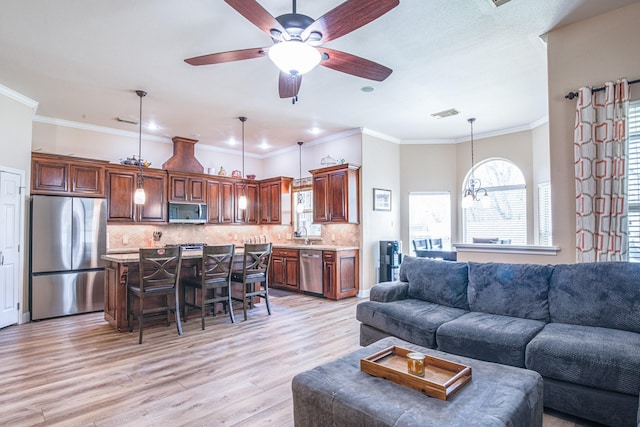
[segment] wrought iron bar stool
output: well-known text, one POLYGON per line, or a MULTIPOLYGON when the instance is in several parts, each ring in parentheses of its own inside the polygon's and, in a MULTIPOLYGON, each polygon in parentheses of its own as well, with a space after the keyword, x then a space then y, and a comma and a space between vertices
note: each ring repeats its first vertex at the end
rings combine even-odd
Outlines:
POLYGON ((167 327, 170 325, 170 311, 174 311, 178 333, 182 336, 178 295, 178 288, 182 258, 182 248, 176 247, 174 248, 160 248, 148 249, 140 248, 139 253, 139 284, 130 284, 128 288, 129 332, 133 332, 133 323, 134 317, 138 317, 139 327, 139 344, 142 343, 144 320, 145 315, 166 312, 167 327), (147 298, 154 298, 149 308, 147 298), (160 305, 163 298, 155 298, 164 296, 164 304, 160 305), (174 306, 170 304, 173 298, 174 306))
POLYGON ((268 313, 271 316, 271 311, 268 296, 268 272, 271 260, 272 246, 271 242, 263 244, 245 244, 244 249, 244 259, 242 271, 233 272, 231 282, 242 284, 242 298, 232 297, 234 301, 242 301, 243 307, 244 320, 247 320, 247 303, 251 303, 254 297, 264 298, 268 313))
POLYGON ((231 297, 231 281, 232 265, 235 252, 235 245, 231 244, 232 245, 204 246, 202 260, 198 276, 193 278, 183 280, 181 284, 184 308, 183 313, 184 320, 186 323, 189 308, 198 308, 201 312, 202 331, 205 329, 205 314, 206 306, 211 305, 214 317, 216 303, 222 303, 226 312, 228 310, 232 324, 234 319, 231 297), (193 302, 188 302, 186 298, 187 288, 193 290, 193 302))

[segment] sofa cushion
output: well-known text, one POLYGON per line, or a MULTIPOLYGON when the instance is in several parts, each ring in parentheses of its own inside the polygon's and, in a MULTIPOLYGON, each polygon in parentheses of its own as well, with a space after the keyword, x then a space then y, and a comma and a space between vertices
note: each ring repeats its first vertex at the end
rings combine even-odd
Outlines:
POLYGON ((632 332, 603 328, 568 324, 550 323, 528 344, 526 352, 526 367, 539 372, 542 376, 612 391, 637 395, 640 391, 640 334, 632 332))
POLYGON ((436 341, 438 350, 482 360, 520 367, 525 367, 525 351, 527 343, 544 327, 545 323, 541 321, 476 312, 471 312, 441 325, 437 331, 436 341))
POLYGON ((442 324, 463 315, 466 311, 461 309, 444 306, 414 299, 383 303, 371 301, 360 302, 357 306, 356 317, 361 322, 389 334, 425 347, 435 348, 435 334, 438 327, 442 324))
POLYGON ((547 322, 549 318, 548 302, 549 280, 554 267, 546 265, 493 263, 481 263, 469 262, 469 275, 468 298, 471 311, 482 312, 547 322))
POLYGON ((408 297, 457 308, 468 310, 469 306, 467 300, 468 270, 467 263, 446 261, 406 256, 401 263, 399 276, 401 281, 409 282, 408 297))
POLYGON ((640 263, 618 262, 591 263, 556 265, 550 281, 549 302, 550 317, 552 322, 564 323, 625 330, 640 333, 640 263))

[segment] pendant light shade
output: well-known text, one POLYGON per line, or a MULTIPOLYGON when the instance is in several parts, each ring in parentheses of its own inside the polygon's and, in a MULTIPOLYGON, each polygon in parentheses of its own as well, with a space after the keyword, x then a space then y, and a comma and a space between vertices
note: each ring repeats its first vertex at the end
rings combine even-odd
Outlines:
POLYGON ((464 191, 461 203, 461 207, 466 209, 472 207, 475 201, 483 200, 482 201, 484 205, 488 200, 488 195, 487 190, 482 187, 480 179, 476 179, 474 175, 474 149, 473 126, 474 121, 475 123, 475 118, 469 118, 468 121, 470 123, 471 133, 471 175, 468 182, 467 187, 464 191))
MULTIPOLYGON (((296 207, 296 212, 301 214, 304 210, 304 202, 303 197, 301 191, 298 191, 298 199, 296 207)), ((302 141, 298 141, 297 143, 299 146, 299 184, 300 186, 302 182, 301 179, 302 168, 301 157, 301 151, 303 143, 302 141)))
POLYGON ((139 172, 137 178, 137 188, 134 194, 134 203, 137 205, 141 205, 145 204, 146 198, 143 186, 143 178, 141 150, 142 123, 142 98, 147 95, 147 92, 141 90, 137 90, 136 93, 139 97, 140 101, 139 104, 140 108, 139 115, 139 149, 138 160, 139 172))
MULTIPOLYGON (((242 116, 238 118, 242 124, 242 177, 244 180, 245 164, 245 122, 247 121, 247 117, 242 116)), ((242 194, 238 200, 238 209, 243 210, 247 209, 247 199, 245 193, 245 187, 243 183, 242 190, 242 194)))

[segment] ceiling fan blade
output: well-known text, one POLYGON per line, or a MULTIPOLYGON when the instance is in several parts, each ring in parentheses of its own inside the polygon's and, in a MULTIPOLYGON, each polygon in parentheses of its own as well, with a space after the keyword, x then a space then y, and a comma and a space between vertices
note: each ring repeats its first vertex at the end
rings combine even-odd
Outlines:
POLYGON ((364 78, 377 81, 383 81, 391 74, 393 70, 385 66, 363 58, 347 53, 335 50, 321 47, 317 48, 323 55, 324 59, 320 62, 320 65, 345 73, 364 78))
POLYGON ((280 98, 292 98, 296 97, 300 88, 301 83, 302 75, 293 76, 287 73, 281 71, 279 75, 279 92, 280 98))
POLYGON ((224 0, 228 4, 244 17, 270 36, 273 36, 270 30, 274 29, 278 31, 282 34, 286 34, 286 31, 282 25, 255 0, 224 0))
POLYGON ((376 19, 395 7, 399 4, 399 0, 347 0, 318 19, 303 31, 301 35, 302 40, 306 40, 313 32, 318 32, 322 34, 322 42, 325 43, 329 41, 345 35, 367 24, 376 19))
POLYGON ((266 56, 268 50, 268 46, 263 48, 255 48, 231 51, 211 54, 185 59, 185 62, 193 66, 216 64, 236 61, 257 58, 266 56))

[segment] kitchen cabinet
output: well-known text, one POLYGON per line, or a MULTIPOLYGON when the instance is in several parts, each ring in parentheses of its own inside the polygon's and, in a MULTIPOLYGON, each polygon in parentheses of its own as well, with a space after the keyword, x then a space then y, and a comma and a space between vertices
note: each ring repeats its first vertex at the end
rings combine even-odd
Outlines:
POLYGON ((292 220, 291 203, 291 188, 292 178, 282 177, 269 179, 260 181, 259 185, 260 193, 259 206, 260 204, 260 224, 267 224, 290 225, 292 220))
POLYGON ((309 171, 312 175, 313 203, 313 223, 359 223, 359 167, 351 164, 345 164, 309 171))
POLYGON ((214 180, 211 179, 207 181, 207 201, 208 223, 213 224, 231 224, 234 220, 234 183, 227 181, 218 179, 214 180))
POLYGON ((167 211, 168 207, 167 196, 167 176, 166 171, 161 170, 143 169, 141 173, 138 168, 131 166, 123 166, 111 165, 107 171, 107 198, 108 222, 118 222, 125 223, 129 222, 146 223, 167 223, 167 211), (141 175, 146 198, 144 205, 134 205, 134 193, 137 186, 137 178, 141 175))
POLYGON ((234 222, 238 224, 246 224, 257 225, 259 222, 259 195, 258 184, 254 182, 248 183, 245 181, 234 183, 235 203, 235 217, 234 222), (243 193, 247 199, 247 205, 245 209, 239 209, 238 202, 243 193))
POLYGON ((108 162, 88 159, 39 153, 32 153, 32 185, 31 194, 76 196, 89 197, 105 197, 105 172, 108 162))
POLYGON ((179 174, 173 173, 169 173, 169 200, 175 202, 183 202, 206 203, 207 199, 206 193, 207 185, 207 179, 196 175, 179 174))
POLYGON ((295 249, 287 249, 273 248, 270 270, 270 279, 269 286, 272 287, 288 290, 299 291, 299 250, 295 249))
POLYGON ((357 295, 359 288, 359 252, 357 249, 349 250, 323 251, 323 293, 326 298, 337 300, 357 295))

